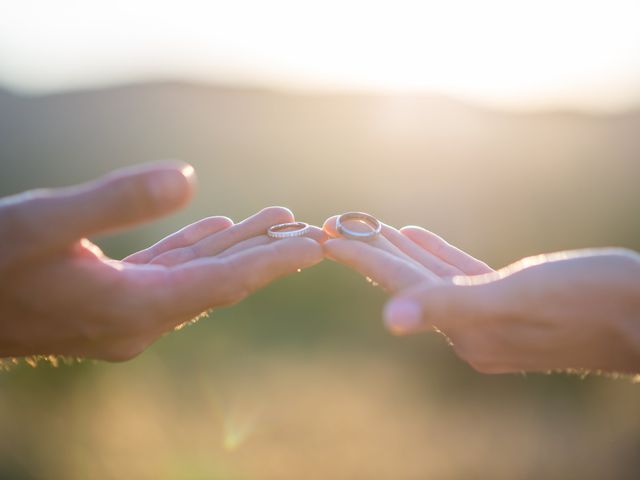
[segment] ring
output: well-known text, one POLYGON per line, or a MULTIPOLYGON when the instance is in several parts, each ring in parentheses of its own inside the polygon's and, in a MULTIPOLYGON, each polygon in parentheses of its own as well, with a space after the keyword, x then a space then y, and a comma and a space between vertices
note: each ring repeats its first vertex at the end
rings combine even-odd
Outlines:
POLYGON ((301 222, 290 222, 288 223, 284 223, 271 226, 267 231, 267 235, 272 238, 276 238, 278 239, 304 236, 310 229, 310 227, 307 223, 301 222))
POLYGON ((346 238, 364 241, 369 241, 374 239, 381 233, 382 225, 374 216, 361 212, 348 212, 339 216, 336 222, 336 229, 338 233, 346 238), (369 226, 372 230, 365 232, 358 232, 345 227, 344 222, 348 220, 354 220, 362 222, 369 226))

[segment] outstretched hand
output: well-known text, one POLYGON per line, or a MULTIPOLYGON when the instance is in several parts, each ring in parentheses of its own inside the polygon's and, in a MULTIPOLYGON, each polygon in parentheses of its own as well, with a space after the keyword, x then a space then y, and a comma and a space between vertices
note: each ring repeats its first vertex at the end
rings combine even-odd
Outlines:
MULTIPOLYGON (((27 192, 0 200, 0 237, 4 246, 0 253, 0 357, 39 354, 55 354, 116 360, 128 359, 138 354, 161 335, 208 309, 232 304, 277 278, 315 264, 322 259, 321 246, 311 238, 296 238, 274 241, 263 234, 270 225, 294 220, 291 211, 277 207, 268 208, 236 225, 225 217, 206 218, 177 232, 151 247, 119 261, 108 258, 86 237, 127 227, 162 216, 183 206, 190 200, 194 189, 194 171, 187 164, 161 163, 121 170, 89 183, 64 189, 27 192)), ((321 241, 323 233, 315 228, 309 236, 321 241)))
MULTIPOLYGON (((334 216, 326 220, 323 229, 330 238, 324 244, 326 257, 349 266, 363 275, 374 280, 390 293, 396 293, 417 284, 439 285, 451 283, 453 277, 460 275, 477 275, 494 271, 483 262, 458 249, 433 233, 419 227, 411 226, 398 230, 388 225, 382 224, 381 235, 368 242, 357 241, 341 238, 336 230, 336 221, 338 217, 334 216)), ((369 228, 352 220, 348 226, 354 230, 369 228)))
MULTIPOLYGON (((406 227, 398 230, 383 224, 381 235, 368 243, 340 238, 331 239, 324 244, 327 257, 349 266, 378 283, 394 295, 385 308, 385 324, 394 333, 400 335, 436 330, 446 335, 456 353, 478 371, 490 373, 563 369, 598 370, 633 373, 640 373, 640 342, 637 323, 640 310, 640 257, 634 252, 621 249, 567 252, 525 259, 501 270, 494 271, 484 263, 457 249, 436 235, 419 227, 406 227)), ((325 222, 324 228, 329 237, 337 237, 335 216, 325 222)))

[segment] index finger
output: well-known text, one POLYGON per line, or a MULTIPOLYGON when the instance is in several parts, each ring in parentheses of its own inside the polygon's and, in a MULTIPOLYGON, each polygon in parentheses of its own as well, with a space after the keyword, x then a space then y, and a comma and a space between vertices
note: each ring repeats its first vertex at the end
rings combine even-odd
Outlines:
POLYGON ((331 239, 324 244, 326 255, 330 258, 346 265, 378 283, 387 290, 393 292, 399 291, 419 283, 431 282, 436 283, 443 282, 436 275, 412 261, 408 261, 389 252, 366 243, 353 240, 341 239, 331 239))
MULTIPOLYGON (((365 243, 369 245, 376 247, 410 261, 414 261, 388 239, 383 233, 365 243)), ((345 239, 337 231, 336 224, 339 216, 335 215, 327 219, 323 225, 323 229, 329 237, 336 239, 345 239)), ((354 222, 354 230, 362 229, 364 225, 360 225, 356 222, 354 222)))
MULTIPOLYGON (((426 250, 403 235, 395 228, 381 222, 381 235, 367 243, 384 249, 401 257, 417 263, 440 277, 452 277, 463 273, 462 271, 426 250)), ((336 225, 337 215, 327 219, 323 227, 328 234, 333 237, 338 237, 340 236, 336 229, 336 225)))

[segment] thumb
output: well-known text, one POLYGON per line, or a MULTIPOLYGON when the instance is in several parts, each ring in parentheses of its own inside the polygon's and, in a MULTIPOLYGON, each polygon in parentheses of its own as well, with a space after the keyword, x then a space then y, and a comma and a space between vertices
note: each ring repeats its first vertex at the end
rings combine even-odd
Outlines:
POLYGON ((491 283, 479 285, 465 285, 447 284, 443 285, 423 284, 402 292, 391 299, 384 308, 384 319, 385 325, 393 334, 400 335, 411 334, 434 329, 446 332, 459 328, 463 328, 468 321, 492 310, 491 305, 497 301, 495 285, 491 283))
POLYGON ((79 238, 120 229, 163 216, 185 205, 193 195, 195 180, 194 170, 191 165, 179 162, 159 162, 117 170, 97 180, 76 186, 36 194, 27 202, 29 222, 36 234, 39 230, 44 240, 58 244, 75 240, 79 238))

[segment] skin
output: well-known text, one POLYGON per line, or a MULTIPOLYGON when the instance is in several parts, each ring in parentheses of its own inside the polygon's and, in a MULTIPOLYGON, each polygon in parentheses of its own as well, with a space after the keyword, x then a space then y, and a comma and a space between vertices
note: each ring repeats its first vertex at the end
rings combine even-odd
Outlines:
POLYGON ((606 249, 563 252, 524 259, 498 271, 451 245, 435 234, 419 227, 409 226, 399 230, 383 224, 382 235, 370 243, 340 238, 335 230, 336 216, 325 221, 324 230, 332 239, 324 243, 325 256, 352 268, 375 281, 393 295, 384 310, 385 325, 393 334, 403 335, 435 330, 445 335, 457 355, 478 371, 485 373, 562 370, 592 370, 640 374, 640 256, 631 250, 606 249))
POLYGON ((188 226, 157 243, 120 261, 108 258, 87 237, 128 227, 163 216, 187 204, 194 192, 194 171, 190 165, 179 163, 158 163, 121 170, 89 183, 62 189, 33 191, 0 200, 0 342, 0 357, 56 354, 118 361, 130 359, 141 352, 160 336, 209 309, 233 304, 277 278, 315 264, 323 258, 320 243, 325 235, 317 228, 306 238, 272 240, 264 234, 269 226, 294 220, 292 213, 283 207, 268 207, 236 225, 227 217, 209 217, 188 226))

